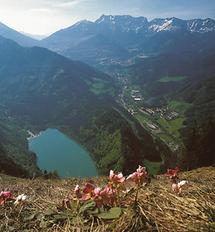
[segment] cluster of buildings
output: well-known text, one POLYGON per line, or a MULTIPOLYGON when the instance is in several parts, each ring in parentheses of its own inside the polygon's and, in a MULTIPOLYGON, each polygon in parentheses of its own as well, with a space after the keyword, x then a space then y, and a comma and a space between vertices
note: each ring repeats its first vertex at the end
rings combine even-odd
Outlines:
POLYGON ((167 120, 172 120, 178 117, 179 115, 180 114, 174 111, 171 111, 167 108, 169 107, 163 108, 158 108, 158 107, 154 109, 153 109, 146 107, 142 107, 138 110, 141 112, 148 115, 155 116, 153 115, 158 115, 162 118, 166 119, 167 120))
POLYGON ((145 114, 148 115, 154 115, 155 113, 155 111, 151 110, 153 109, 141 107, 139 110, 140 112, 145 114))
MULTIPOLYGON (((160 126, 157 122, 157 119, 160 118, 164 119, 168 121, 176 119, 179 115, 179 113, 171 109, 167 106, 168 107, 150 107, 145 105, 144 103, 144 99, 140 91, 140 90, 133 88, 130 90, 128 86, 127 80, 122 78, 119 74, 117 77, 121 82, 123 86, 123 91, 120 95, 119 93, 119 98, 121 103, 128 112, 132 115, 138 114, 138 112, 139 112, 148 116, 148 119, 144 120, 144 122, 141 122, 142 125, 147 127, 148 129, 157 134, 158 133, 162 132, 162 128, 160 126)), ((179 148, 178 144, 177 146, 174 141, 168 142, 167 141, 168 146, 174 151, 177 151, 179 148)))
POLYGON ((167 120, 172 120, 178 117, 179 115, 180 114, 174 111, 172 111, 167 107, 165 108, 156 108, 155 112, 160 113, 160 115, 161 117, 166 119, 167 120))
POLYGON ((170 112, 166 115, 166 119, 169 120, 171 120, 177 118, 179 115, 177 112, 173 111, 171 112, 170 112))
POLYGON ((142 96, 142 95, 139 90, 131 90, 131 96, 133 99, 133 100, 137 102, 140 101, 144 100, 142 96))
POLYGON ((159 128, 156 124, 152 123, 147 123, 148 128, 154 130, 158 130, 159 128))

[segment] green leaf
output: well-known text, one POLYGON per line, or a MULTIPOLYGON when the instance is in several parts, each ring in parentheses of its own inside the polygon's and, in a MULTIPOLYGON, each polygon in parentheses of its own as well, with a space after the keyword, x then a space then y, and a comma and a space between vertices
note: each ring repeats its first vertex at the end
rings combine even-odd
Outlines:
POLYGON ((33 214, 31 214, 31 215, 24 218, 24 222, 31 221, 39 214, 35 213, 33 214))
POLYGON ((94 209, 96 205, 94 201, 90 201, 86 202, 80 209, 79 212, 82 213, 83 213, 89 210, 93 210, 94 209))
POLYGON ((120 217, 122 213, 122 209, 118 207, 114 207, 109 210, 105 212, 103 212, 99 214, 97 214, 98 217, 102 219, 109 220, 116 219, 120 217))
POLYGON ((50 224, 51 223, 45 220, 42 220, 40 223, 40 228, 45 228, 49 227, 50 224))
POLYGON ((89 214, 94 215, 99 213, 99 209, 97 208, 93 210, 89 210, 87 211, 88 213, 89 214))
POLYGON ((55 211, 51 209, 47 209, 44 214, 46 216, 50 216, 56 214, 56 211, 55 211))
POLYGON ((54 219, 58 221, 60 220, 64 220, 68 218, 68 215, 63 213, 61 213, 59 214, 53 215, 54 219))

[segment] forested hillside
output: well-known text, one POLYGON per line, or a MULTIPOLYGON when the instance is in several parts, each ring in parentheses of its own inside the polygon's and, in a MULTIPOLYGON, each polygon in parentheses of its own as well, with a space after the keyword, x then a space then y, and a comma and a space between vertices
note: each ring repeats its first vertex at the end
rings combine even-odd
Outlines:
MULTIPOLYGON (((161 141, 152 139, 151 135, 141 127, 139 128, 140 132, 135 132, 139 126, 138 123, 119 107, 114 101, 113 97, 116 91, 111 77, 103 73, 97 71, 82 63, 72 61, 45 49, 36 47, 32 48, 24 48, 11 41, 1 38, 0 43, 0 77, 1 111, 6 117, 14 122, 13 133, 17 133, 20 143, 16 140, 13 146, 18 142, 20 145, 20 149, 26 149, 26 137, 20 135, 30 129, 35 132, 51 127, 60 129, 80 142, 91 152, 94 159, 100 172, 105 173, 109 168, 118 169, 124 169, 126 172, 133 168, 133 164, 142 163, 146 157, 150 160, 161 161, 161 155, 165 153, 167 160, 171 157, 171 153, 168 149, 161 141), (141 137, 137 133, 142 133, 141 137)), ((24 162, 20 161, 22 167, 24 162)), ((9 133, 9 138, 13 135, 9 133)))
POLYGON ((192 103, 192 107, 186 112, 186 118, 187 118, 185 122, 186 128, 181 132, 184 139, 186 149, 184 153, 185 155, 183 160, 188 166, 188 168, 193 168, 197 166, 207 166, 212 164, 215 165, 215 146, 214 141, 215 119, 215 78, 213 77, 208 79, 200 82, 187 89, 182 92, 183 97, 189 102, 192 103))

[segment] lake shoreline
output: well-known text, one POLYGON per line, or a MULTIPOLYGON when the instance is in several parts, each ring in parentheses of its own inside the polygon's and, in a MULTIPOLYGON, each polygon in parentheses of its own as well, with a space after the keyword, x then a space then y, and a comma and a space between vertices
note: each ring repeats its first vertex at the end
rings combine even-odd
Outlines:
POLYGON ((67 177, 94 177, 98 176, 98 172, 96 164, 92 158, 92 156, 82 145, 78 143, 70 137, 63 133, 59 130, 54 128, 49 128, 49 129, 42 131, 37 134, 32 133, 29 133, 30 137, 28 137, 29 150, 35 153, 37 157, 37 164, 39 168, 43 171, 57 171, 60 177, 64 178, 67 177))

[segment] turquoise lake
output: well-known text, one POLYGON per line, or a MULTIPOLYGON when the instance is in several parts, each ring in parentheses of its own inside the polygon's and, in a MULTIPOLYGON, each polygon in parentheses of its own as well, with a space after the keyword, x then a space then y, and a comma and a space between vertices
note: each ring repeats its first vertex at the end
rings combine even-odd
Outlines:
POLYGON ((88 152, 76 142, 65 135, 56 129, 48 129, 40 133, 38 137, 33 138, 29 140, 29 149, 37 154, 37 161, 38 167, 42 170, 52 171, 56 170, 60 177, 90 177, 97 176, 97 172, 96 167, 88 152))

